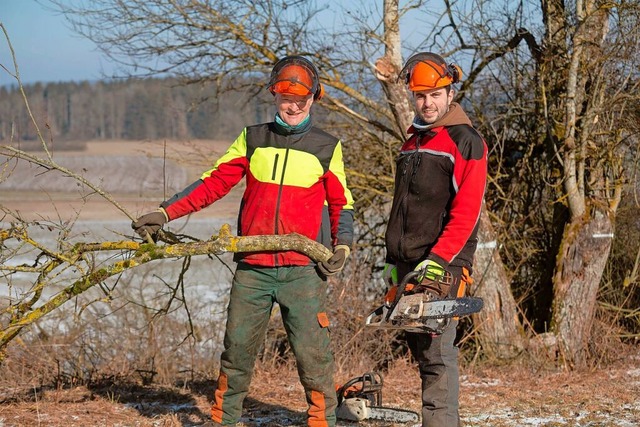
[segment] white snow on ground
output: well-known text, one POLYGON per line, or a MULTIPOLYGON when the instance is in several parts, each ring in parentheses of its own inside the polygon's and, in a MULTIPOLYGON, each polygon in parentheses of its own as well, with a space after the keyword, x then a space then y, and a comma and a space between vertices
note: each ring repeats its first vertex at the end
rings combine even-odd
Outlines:
POLYGON ((592 413, 581 411, 570 417, 558 415, 532 416, 510 408, 501 409, 495 411, 490 414, 481 414, 470 416, 461 416, 465 426, 472 427, 491 427, 495 426, 506 427, 543 427, 548 426, 558 427, 562 426, 579 427, 599 427, 603 426, 612 427, 636 427, 640 426, 640 402, 634 407, 621 408, 621 413, 604 413, 600 412, 592 413))
MULTIPOLYGON (((593 413, 583 410, 577 411, 570 416, 556 414, 534 415, 533 412, 541 413, 541 408, 526 411, 512 408, 497 408, 489 414, 466 415, 463 413, 461 418, 465 426, 470 427, 560 427, 564 426, 571 427, 640 427, 640 400, 634 405, 623 405, 618 412, 613 413, 607 412, 597 412, 593 413)), ((275 411, 267 415, 256 417, 242 417, 241 422, 243 426, 270 426, 277 425, 295 427, 304 427, 304 424, 296 424, 287 411, 281 413, 275 411)), ((174 404, 154 408, 166 412, 172 412, 179 413, 189 409, 198 410, 193 404, 174 404)), ((352 427, 357 424, 351 422, 338 420, 336 427, 352 427)), ((365 425, 386 427, 379 422, 363 424, 365 425)), ((421 427, 421 424, 416 424, 409 427, 421 427)), ((142 409, 134 405, 126 405, 138 409, 142 409)), ((157 406, 153 402, 148 405, 157 406)), ((4 424, 0 419, 0 427, 4 424)), ((399 427, 401 424, 393 424, 399 427)))

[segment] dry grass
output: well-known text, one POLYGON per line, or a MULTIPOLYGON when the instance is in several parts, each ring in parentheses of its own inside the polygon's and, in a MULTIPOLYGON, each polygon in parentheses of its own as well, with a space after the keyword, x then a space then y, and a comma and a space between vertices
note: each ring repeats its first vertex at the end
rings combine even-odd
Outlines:
MULTIPOLYGON (((636 351, 609 367, 575 372, 545 371, 522 367, 490 366, 463 369, 461 377, 461 413, 465 426, 507 427, 524 426, 638 426, 640 421, 640 354, 636 351)), ((215 381, 209 380, 188 384, 169 386, 147 385, 120 380, 99 382, 88 385, 58 389, 34 385, 8 389, 4 386, 0 408, 0 423, 3 427, 26 426, 196 426, 207 418, 215 381)), ((304 397, 295 369, 286 365, 277 370, 264 370, 260 365, 256 370, 240 427, 275 426, 304 426, 304 397)), ((419 411, 419 380, 415 367, 402 358, 396 362, 385 375, 384 404, 419 411)), ((383 426, 387 424, 362 422, 362 426, 383 426)), ((356 425, 341 421, 340 425, 356 425)))

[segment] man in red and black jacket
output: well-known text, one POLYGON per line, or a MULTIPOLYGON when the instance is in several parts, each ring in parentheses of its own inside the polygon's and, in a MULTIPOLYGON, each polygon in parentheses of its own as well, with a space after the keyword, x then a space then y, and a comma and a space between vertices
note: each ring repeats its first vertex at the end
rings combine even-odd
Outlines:
POLYGON ((226 195, 244 177, 246 182, 238 222, 238 234, 244 236, 298 233, 322 243, 332 249, 334 254, 329 260, 316 264, 306 256, 295 251, 240 253, 234 257, 238 264, 233 280, 229 304, 220 372, 209 424, 214 426, 235 425, 241 416, 243 401, 248 392, 255 360, 264 336, 274 303, 278 303, 308 403, 308 426, 333 427, 336 421, 335 411, 337 403, 333 378, 334 364, 328 331, 329 321, 325 310, 326 277, 338 273, 344 267, 353 239, 353 199, 347 187, 340 140, 312 125, 310 110, 314 101, 320 99, 323 93, 316 68, 304 57, 289 55, 274 65, 268 87, 274 96, 277 110, 274 122, 246 127, 221 158, 193 184, 161 204, 159 210, 145 215, 133 222, 132 227, 143 237, 155 234, 166 222, 200 210, 226 195))
MULTIPOLYGON (((410 271, 421 271, 420 277, 433 278, 447 275, 452 278, 450 289, 444 289, 442 297, 451 298, 464 295, 466 283, 470 283, 474 254, 476 249, 479 219, 485 190, 487 170, 487 146, 481 135, 476 131, 459 104, 453 102, 454 92, 451 85, 458 82, 461 76, 460 68, 447 62, 438 55, 424 51, 409 58, 400 75, 405 78, 409 89, 412 93, 416 115, 408 132, 410 136, 401 149, 397 158, 394 197, 385 237, 387 250, 385 278, 393 285, 410 271)), ((457 320, 453 320, 442 334, 407 333, 408 344, 418 364, 422 381, 422 427, 455 427, 459 426, 458 401, 459 382, 458 373, 458 350, 455 343, 457 320)))

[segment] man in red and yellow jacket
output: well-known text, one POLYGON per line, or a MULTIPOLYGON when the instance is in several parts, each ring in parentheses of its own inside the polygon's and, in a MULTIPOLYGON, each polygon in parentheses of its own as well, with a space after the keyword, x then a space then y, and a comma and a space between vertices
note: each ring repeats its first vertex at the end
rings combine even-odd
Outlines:
MULTIPOLYGON (((386 278, 392 285, 412 270, 421 271, 419 277, 432 280, 446 276, 448 286, 440 288, 443 299, 464 295, 466 284, 471 282, 470 276, 477 243, 478 224, 485 190, 487 170, 487 146, 459 104, 453 101, 454 92, 452 86, 461 78, 461 70, 434 53, 424 52, 410 57, 401 73, 412 93, 416 115, 408 132, 411 136, 403 145, 397 158, 394 197, 385 236, 387 253, 385 271, 386 278)), ((459 426, 458 401, 459 384, 458 371, 458 350, 455 344, 457 320, 453 320, 442 334, 406 333, 409 347, 418 364, 422 382, 422 427, 455 427, 459 426)))
POLYGON ((159 210, 145 215, 133 222, 132 227, 143 237, 155 234, 166 222, 197 211, 208 206, 224 196, 244 177, 246 184, 238 220, 238 234, 244 236, 298 233, 324 244, 333 250, 334 254, 329 260, 316 264, 306 256, 295 251, 240 253, 234 257, 238 264, 232 284, 220 371, 210 425, 234 425, 241 417, 242 403, 247 394, 256 357, 264 336, 274 302, 279 304, 290 344, 295 356, 301 382, 304 388, 308 405, 308 426, 331 427, 335 425, 336 398, 333 378, 334 364, 328 331, 329 321, 325 309, 326 277, 338 273, 344 267, 353 239, 353 199, 347 187, 340 140, 312 125, 310 106, 324 94, 315 66, 303 56, 288 56, 274 65, 268 86, 275 99, 277 110, 274 122, 246 127, 221 158, 197 181, 161 204, 159 210))

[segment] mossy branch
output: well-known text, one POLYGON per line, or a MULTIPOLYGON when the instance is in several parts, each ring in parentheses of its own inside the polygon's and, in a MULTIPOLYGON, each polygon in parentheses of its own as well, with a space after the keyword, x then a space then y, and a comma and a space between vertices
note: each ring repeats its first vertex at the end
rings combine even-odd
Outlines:
MULTIPOLYGON (((56 261, 65 260, 72 262, 85 253, 103 251, 124 251, 124 257, 105 267, 89 271, 39 306, 34 308, 35 302, 31 305, 20 304, 9 307, 12 315, 8 325, 3 325, 0 334, 0 363, 4 357, 5 348, 22 330, 70 300, 109 278, 135 267, 149 262, 163 259, 231 252, 292 251, 303 253, 316 262, 327 260, 333 253, 319 243, 299 234, 277 235, 233 236, 229 225, 225 224, 221 228, 218 235, 214 235, 207 241, 188 243, 182 243, 160 246, 154 244, 126 241, 91 243, 78 243, 65 253, 55 255, 56 261), (127 253, 132 256, 127 258, 127 253)), ((25 237, 16 233, 12 234, 5 230, 0 230, 3 239, 25 237)), ((43 274, 39 278, 38 288, 42 288, 43 274)))

